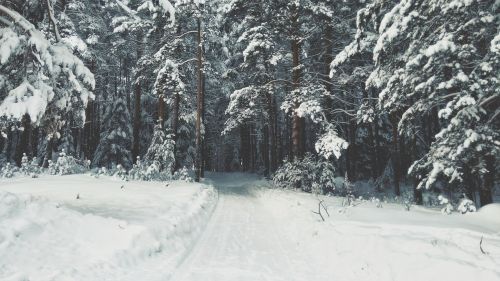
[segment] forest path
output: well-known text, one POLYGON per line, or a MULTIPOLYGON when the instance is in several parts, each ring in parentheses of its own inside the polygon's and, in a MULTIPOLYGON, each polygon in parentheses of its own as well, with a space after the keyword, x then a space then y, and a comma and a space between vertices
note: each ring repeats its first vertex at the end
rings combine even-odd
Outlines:
POLYGON ((171 280, 179 281, 202 280, 216 280, 220 281, 227 280, 319 280, 314 277, 314 265, 308 264, 307 256, 297 251, 298 242, 289 238, 289 221, 278 217, 269 208, 274 208, 279 206, 272 207, 273 202, 267 202, 268 197, 262 196, 266 189, 261 188, 263 182, 252 176, 239 174, 229 175, 223 176, 213 176, 211 179, 219 192, 219 199, 218 204, 206 229, 193 249, 173 275, 171 280))
POLYGON ((329 281, 334 280, 353 281, 396 280, 431 280, 438 276, 443 280, 500 280, 498 265, 500 258, 500 222, 489 219, 496 217, 493 210, 467 215, 443 216, 440 212, 414 206, 410 212, 406 211, 401 204, 384 203, 383 208, 377 208, 376 202, 366 201, 355 207, 342 207, 342 198, 321 196, 330 216, 323 211, 324 221, 315 213, 318 209, 318 199, 316 195, 286 190, 269 188, 269 183, 252 174, 210 174, 207 181, 218 188, 219 199, 214 211, 200 237, 171 274, 172 281, 307 281, 329 281), (483 237, 489 255, 481 253, 478 244, 483 237))

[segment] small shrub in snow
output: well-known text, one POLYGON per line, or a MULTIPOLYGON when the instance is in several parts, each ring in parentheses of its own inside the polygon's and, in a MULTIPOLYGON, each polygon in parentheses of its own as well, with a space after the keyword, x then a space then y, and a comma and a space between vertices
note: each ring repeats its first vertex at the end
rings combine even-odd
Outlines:
POLYGON ((157 180, 165 180, 170 177, 170 172, 162 172, 160 169, 160 162, 154 161, 148 165, 138 157, 135 164, 134 164, 132 169, 129 172, 129 179, 148 181, 157 180))
POLYGON ((20 169, 19 169, 22 174, 32 176, 30 177, 36 178, 41 173, 41 169, 38 164, 36 158, 33 158, 31 162, 29 160, 28 156, 24 152, 21 161, 21 165, 20 169))
POLYGON ((183 168, 179 170, 174 173, 174 179, 179 180, 181 180, 187 182, 193 182, 194 180, 192 176, 191 175, 190 171, 185 167, 183 167, 183 168))
POLYGON ((309 192, 325 194, 329 192, 333 192, 336 189, 335 182, 334 168, 330 161, 323 159, 325 158, 316 157, 310 154, 306 154, 303 159, 292 161, 286 161, 276 172, 273 177, 273 182, 277 187, 286 188, 298 188, 304 191, 309 192))
POLYGON ((29 170, 29 165, 30 165, 28 157, 25 152, 24 154, 23 152, 22 160, 21 158, 21 163, 20 172, 25 175, 29 175, 30 171, 29 170))
POLYGON ((445 214, 450 214, 452 213, 454 209, 452 204, 450 203, 449 199, 442 195, 439 195, 438 198, 440 205, 444 206, 443 207, 441 210, 442 213, 445 214))
POLYGON ((48 173, 51 175, 53 175, 57 174, 57 171, 55 163, 51 160, 48 160, 48 173))
POLYGON ((98 177, 102 176, 108 175, 108 170, 104 167, 100 167, 102 168, 98 168, 93 172, 93 176, 96 178, 100 178, 98 177))
MULTIPOLYGON (((62 150, 59 154, 59 156, 52 170, 51 169, 51 174, 65 175, 79 173, 86 171, 84 163, 80 164, 77 161, 73 156, 69 155, 68 156, 63 148, 62 150)), ((50 163, 49 165, 49 171, 50 169, 50 163)))
POLYGON ((7 162, 4 167, 0 170, 0 177, 3 178, 9 178, 13 177, 15 172, 16 172, 17 168, 17 167, 14 166, 7 162))
POLYGON ((463 214, 470 212, 474 212, 476 211, 476 207, 473 201, 467 198, 462 198, 464 199, 461 199, 457 208, 457 211, 463 214))
POLYGON ((115 177, 125 181, 128 181, 128 175, 126 169, 120 164, 119 163, 116 167, 114 172, 113 175, 115 177))

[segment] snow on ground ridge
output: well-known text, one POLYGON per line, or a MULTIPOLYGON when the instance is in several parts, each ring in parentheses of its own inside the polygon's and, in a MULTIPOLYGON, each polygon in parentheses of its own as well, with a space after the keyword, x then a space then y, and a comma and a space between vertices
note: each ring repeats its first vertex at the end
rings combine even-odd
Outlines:
MULTIPOLYGON (((125 183, 125 191, 113 187, 120 183, 105 179, 94 180, 97 187, 101 189, 104 197, 127 192, 132 199, 137 192, 143 191, 151 193, 149 197, 139 200, 139 204, 150 202, 151 213, 144 212, 141 208, 134 209, 134 203, 120 197, 122 206, 116 206, 111 210, 106 210, 107 206, 102 206, 104 210, 99 210, 95 199, 81 195, 81 199, 67 200, 51 198, 51 186, 57 186, 58 180, 64 186, 76 177, 66 180, 55 177, 46 182, 41 181, 41 186, 25 187, 33 181, 27 180, 20 184, 0 184, 0 280, 24 281, 29 280, 50 281, 61 280, 160 280, 158 276, 167 276, 181 261, 202 231, 216 203, 216 193, 212 187, 205 185, 178 183, 166 189, 153 187, 142 183, 125 183), (111 213, 128 208, 132 210, 115 216, 111 213), (32 195, 26 190, 38 191, 43 194, 32 195)), ((71 191, 88 192, 83 185, 71 191)))

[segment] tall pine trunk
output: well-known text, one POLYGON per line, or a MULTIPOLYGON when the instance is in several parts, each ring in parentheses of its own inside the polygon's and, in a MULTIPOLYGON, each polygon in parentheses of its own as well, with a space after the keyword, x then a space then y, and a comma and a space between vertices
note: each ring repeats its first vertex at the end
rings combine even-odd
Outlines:
MULTIPOLYGON (((136 160, 140 153, 140 146, 141 124, 141 93, 142 95, 141 82, 136 77, 136 83, 134 83, 134 109, 133 132, 133 138, 132 153, 133 161, 136 160)), ((142 34, 139 32, 137 36, 137 47, 136 56, 138 61, 141 58, 143 50, 142 51, 143 46, 142 41, 142 34)), ((140 71, 137 76, 141 75, 140 71)))
POLYGON ((391 154, 393 170, 393 177, 394 191, 396 196, 400 196, 400 177, 401 173, 400 160, 399 144, 398 125, 398 119, 395 113, 390 114, 390 119, 392 127, 392 154, 391 154))
MULTIPOLYGON (((298 31, 298 8, 294 4, 294 8, 292 12, 292 38, 291 42, 292 62, 292 96, 295 96, 300 87, 301 70, 300 67, 300 44, 299 39, 297 35, 298 31)), ((300 105, 296 100, 294 103, 294 110, 292 114, 292 147, 293 157, 299 159, 303 157, 304 153, 303 135, 304 131, 303 127, 304 123, 301 117, 299 117, 296 111, 300 105)))
POLYGON ((195 158, 196 172, 195 179, 198 183, 202 176, 203 163, 202 154, 202 131, 201 133, 202 125, 202 119, 204 110, 203 105, 204 94, 203 89, 203 54, 201 26, 201 20, 199 16, 197 19, 197 46, 198 51, 197 56, 197 72, 198 76, 197 87, 197 104, 196 127, 196 154, 195 158))
POLYGON ((487 155, 485 158, 486 169, 487 171, 483 177, 483 182, 480 189, 480 200, 481 206, 484 206, 493 202, 492 194, 493 186, 494 188, 495 168, 495 157, 491 155, 487 155))

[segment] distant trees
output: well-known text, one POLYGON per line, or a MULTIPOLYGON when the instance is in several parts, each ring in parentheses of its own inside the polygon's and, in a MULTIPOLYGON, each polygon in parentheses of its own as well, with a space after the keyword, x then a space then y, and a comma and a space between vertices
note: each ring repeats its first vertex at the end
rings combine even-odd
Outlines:
POLYGON ((102 0, 11 1, 0 8, 0 128, 0 161, 21 164, 23 152, 47 164, 54 150, 63 149, 81 159, 94 159, 93 166, 132 165, 138 156, 148 162, 156 161, 171 174, 186 167, 200 180, 204 171, 245 171, 258 172, 306 190, 331 191, 333 187, 325 183, 335 176, 346 176, 350 181, 369 180, 380 190, 391 190, 396 196, 407 196, 403 187, 413 186, 413 200, 421 204, 423 188, 464 194, 482 205, 492 201, 491 192, 498 181, 499 65, 498 4, 494 1, 437 0, 369 1, 296 0, 254 1, 232 0, 197 1, 102 0), (301 168, 311 171, 317 168, 325 172, 298 173, 301 168), (325 189, 310 186, 313 182, 325 189))

